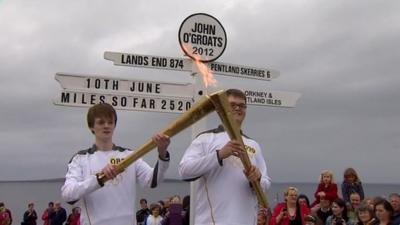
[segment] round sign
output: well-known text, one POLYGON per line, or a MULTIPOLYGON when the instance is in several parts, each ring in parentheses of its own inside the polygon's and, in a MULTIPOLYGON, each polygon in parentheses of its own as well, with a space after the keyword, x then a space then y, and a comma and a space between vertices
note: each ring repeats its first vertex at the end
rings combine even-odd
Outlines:
POLYGON ((215 60, 221 56, 224 51, 226 47, 227 42, 227 38, 225 30, 222 25, 217 19, 210 15, 203 13, 198 13, 188 16, 182 23, 179 30, 179 42, 182 49, 190 58, 204 62, 210 62, 215 60))

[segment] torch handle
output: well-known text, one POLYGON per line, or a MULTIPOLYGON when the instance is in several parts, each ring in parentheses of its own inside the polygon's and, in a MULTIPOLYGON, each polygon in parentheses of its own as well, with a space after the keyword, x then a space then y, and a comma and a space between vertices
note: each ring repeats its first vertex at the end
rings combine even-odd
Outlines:
MULTIPOLYGON (((210 96, 211 99, 219 116, 222 121, 224 127, 229 136, 232 140, 236 140, 240 142, 243 147, 244 143, 240 131, 239 127, 236 122, 232 117, 226 94, 225 92, 222 92, 217 95, 210 96)), ((258 202, 262 207, 267 208, 268 206, 268 201, 266 196, 264 192, 261 187, 260 182, 256 181, 251 182, 251 183, 254 190, 256 194, 258 202)), ((248 171, 252 165, 249 157, 246 151, 245 154, 240 154, 241 156, 240 158, 245 170, 248 171)))
MULTIPOLYGON (((174 121, 166 128, 159 133, 172 137, 181 131, 185 129, 204 117, 215 110, 214 105, 209 97, 215 95, 223 91, 219 91, 212 94, 210 96, 206 96, 199 100, 194 106, 184 113, 174 121)), ((117 165, 117 169, 118 173, 122 172, 130 165, 141 157, 149 152, 156 147, 156 143, 150 139, 148 141, 130 154, 123 160, 117 165)), ((104 183, 109 180, 103 173, 99 173, 97 176, 100 182, 104 183)))

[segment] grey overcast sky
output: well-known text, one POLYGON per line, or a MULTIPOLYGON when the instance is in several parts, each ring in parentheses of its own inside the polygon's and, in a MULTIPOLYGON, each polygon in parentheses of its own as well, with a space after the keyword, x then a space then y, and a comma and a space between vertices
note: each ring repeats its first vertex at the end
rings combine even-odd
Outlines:
MULTIPOLYGON (((351 166, 356 169, 364 182, 399 183, 400 117, 400 43, 400 0, 375 1, 371 0, 337 1, 302 0, 291 1, 253 0, 242 1, 224 0, 181 1, 121 0, 115 1, 1 0, 0 5, 0 93, 1 97, 0 164, 0 180, 28 180, 58 178, 65 176, 67 162, 75 152, 91 145, 93 138, 86 126, 85 116, 87 109, 55 106, 52 102, 62 89, 54 77, 56 72, 91 74, 135 79, 180 82, 191 82, 189 73, 128 67, 118 67, 103 58, 103 52, 110 51, 177 57, 184 57, 177 40, 180 23, 189 15, 200 12, 211 14, 219 20, 226 30, 228 43, 225 52, 217 61, 280 70, 280 77, 270 82, 217 76, 219 85, 298 92, 302 94, 295 109, 249 106, 244 131, 258 141, 263 149, 270 175, 275 182, 316 182, 321 170, 331 169, 340 183, 344 168, 351 166)), ((152 135, 176 118, 178 114, 120 111, 115 141, 119 145, 135 148, 142 144, 152 135)), ((192 136, 189 128, 172 139, 171 149, 172 159, 168 177, 177 178, 177 165, 192 136)), ((208 121, 207 128, 212 128, 219 122, 213 114, 208 121)), ((144 157, 147 162, 154 164, 156 156, 154 151, 144 157)))

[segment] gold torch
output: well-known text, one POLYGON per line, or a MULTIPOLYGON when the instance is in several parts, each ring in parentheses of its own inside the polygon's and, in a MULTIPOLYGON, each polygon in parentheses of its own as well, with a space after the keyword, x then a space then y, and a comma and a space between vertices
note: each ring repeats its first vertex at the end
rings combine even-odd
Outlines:
MULTIPOLYGON (((239 129, 236 123, 232 118, 225 91, 218 91, 209 96, 205 96, 190 109, 180 116, 165 129, 159 132, 170 137, 171 137, 190 126, 215 110, 217 111, 230 138, 240 141, 244 147, 244 144, 239 129)), ((155 142, 150 139, 127 157, 117 165, 117 171, 120 173, 131 164, 144 155, 156 147, 155 142)), ((265 208, 268 206, 267 200, 259 182, 251 182, 256 193, 259 204, 265 208)), ((248 158, 247 152, 241 159, 245 169, 248 170, 251 164, 249 157, 248 158)), ((98 176, 103 183, 108 180, 102 172, 98 176)))
MULTIPOLYGON (((171 137, 190 126, 204 117, 215 110, 215 108, 209 96, 206 96, 199 100, 194 106, 184 113, 173 122, 166 128, 159 133, 161 133, 170 137, 171 137)), ((120 173, 131 164, 144 155, 149 152, 156 147, 156 143, 151 139, 149 140, 133 152, 126 157, 126 158, 116 165, 118 173, 120 173)), ((104 183, 108 180, 102 172, 97 177, 104 183)), ((222 91, 214 93, 210 96, 216 95, 222 91)))
MULTIPOLYGON (((217 112, 222 122, 226 132, 227 132, 231 140, 236 140, 240 142, 244 148, 244 143, 240 131, 239 127, 236 121, 233 119, 231 109, 228 102, 227 97, 225 92, 222 92, 215 95, 211 95, 210 97, 217 112)), ((263 208, 268 208, 268 202, 265 194, 261 187, 260 182, 254 181, 256 182, 251 182, 253 188, 256 194, 258 202, 263 208)), ((250 159, 246 151, 245 154, 240 154, 240 159, 246 171, 250 169, 251 163, 250 159)))

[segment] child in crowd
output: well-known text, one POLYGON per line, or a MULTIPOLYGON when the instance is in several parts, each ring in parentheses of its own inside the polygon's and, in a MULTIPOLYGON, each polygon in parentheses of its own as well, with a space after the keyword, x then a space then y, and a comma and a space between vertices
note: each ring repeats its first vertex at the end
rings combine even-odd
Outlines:
POLYGON ((320 203, 320 199, 322 197, 331 201, 331 202, 336 199, 338 198, 337 187, 336 182, 335 184, 333 174, 330 170, 325 170, 321 172, 319 180, 319 184, 314 196, 315 196, 315 200, 311 206, 314 206, 320 203))
POLYGON ((145 224, 146 225, 161 225, 161 220, 162 222, 163 218, 160 214, 161 210, 161 206, 157 203, 153 203, 150 205, 150 209, 151 213, 147 218, 145 224))
POLYGON ((350 202, 350 195, 353 193, 358 193, 363 201, 364 197, 364 192, 362 184, 358 175, 356 171, 352 168, 347 168, 344 172, 344 179, 342 184, 341 187, 343 198, 346 202, 350 202))

